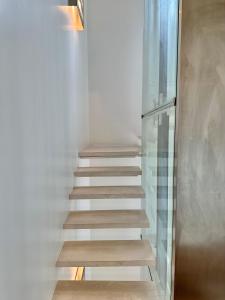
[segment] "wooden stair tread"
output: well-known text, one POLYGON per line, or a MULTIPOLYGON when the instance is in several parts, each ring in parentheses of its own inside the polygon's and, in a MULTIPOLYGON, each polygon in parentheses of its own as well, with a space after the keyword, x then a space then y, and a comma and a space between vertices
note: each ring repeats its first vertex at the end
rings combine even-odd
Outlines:
POLYGON ((119 266, 144 266, 148 265, 153 266, 155 265, 155 261, 153 253, 150 244, 147 240, 125 240, 107 241, 71 241, 65 242, 56 264, 57 267, 75 267, 79 266, 88 267, 96 267, 119 266))
POLYGON ((101 158, 108 157, 135 157, 139 155, 140 155, 140 147, 138 146, 104 146, 99 145, 95 146, 90 146, 81 151, 80 150, 79 157, 82 158, 92 158, 97 157, 101 158))
POLYGON ((70 195, 70 199, 102 199, 109 198, 107 199, 120 198, 144 198, 145 194, 143 188, 140 186, 90 186, 86 187, 75 187, 70 195))
POLYGON ((158 294, 154 283, 145 281, 127 281, 129 282, 121 281, 59 281, 57 284, 53 298, 53 300, 159 300, 158 294))
POLYGON ((99 210, 97 211, 80 211, 70 212, 64 225, 64 229, 87 229, 108 228, 148 228, 149 224, 147 216, 144 210, 99 210))
POLYGON ((117 176, 137 176, 142 174, 142 172, 140 168, 139 167, 131 166, 121 166, 117 167, 81 167, 76 170, 74 174, 75 176, 80 177, 91 177, 117 176))

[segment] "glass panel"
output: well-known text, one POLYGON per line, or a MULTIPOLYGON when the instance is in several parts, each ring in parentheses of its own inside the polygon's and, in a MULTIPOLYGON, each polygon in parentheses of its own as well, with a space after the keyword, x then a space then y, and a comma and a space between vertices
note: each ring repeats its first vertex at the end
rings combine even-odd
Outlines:
MULTIPOLYGON (((153 115, 144 117, 143 122, 143 159, 142 163, 143 173, 143 184, 146 194, 145 207, 150 221, 151 227, 143 232, 144 237, 149 239, 156 255, 156 270, 151 270, 154 278, 158 283, 162 296, 162 300, 167 300, 171 299, 172 273, 172 254, 173 232, 173 209, 174 157, 175 107, 171 107, 164 111, 158 112, 153 115)), ((146 0, 145 5, 144 59, 143 94, 143 115, 154 109, 170 102, 176 97, 177 65, 178 23, 179 0, 146 0)))
POLYGON ((160 47, 159 36, 160 38, 159 29, 159 17, 158 0, 154 0, 150 1, 145 1, 145 17, 144 40, 144 59, 143 72, 144 70, 143 79, 143 113, 145 113, 157 106, 158 99, 159 93, 159 63, 160 47))
POLYGON ((144 114, 161 105, 169 102, 176 97, 177 61, 177 47, 178 25, 178 0, 146 0, 145 5, 145 19, 144 42, 144 54, 143 99, 143 114, 144 114))
POLYGON ((155 278, 159 283, 159 287, 163 295, 162 299, 170 299, 171 295, 172 274, 171 265, 172 267, 173 215, 173 180, 174 176, 173 172, 174 166, 174 143, 175 121, 175 106, 161 113, 144 119, 143 124, 143 184, 146 194, 146 200, 145 207, 151 224, 150 229, 144 231, 144 237, 149 239, 156 255, 156 274, 155 278))

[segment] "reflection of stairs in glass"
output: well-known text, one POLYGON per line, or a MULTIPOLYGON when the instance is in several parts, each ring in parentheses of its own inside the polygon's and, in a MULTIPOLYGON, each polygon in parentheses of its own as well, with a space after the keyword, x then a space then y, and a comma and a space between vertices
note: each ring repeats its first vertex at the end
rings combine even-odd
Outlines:
MULTIPOLYGON (((104 240, 66 241, 64 244, 56 264, 57 268, 92 267, 112 267, 155 266, 155 258, 148 240, 124 240, 121 238, 117 240, 104 240)), ((154 284, 150 281, 92 281, 59 281, 56 288, 53 300, 84 300, 95 299, 124 300, 128 299, 137 300, 158 300, 156 288, 154 284)), ((127 228, 148 228, 149 224, 147 216, 144 210, 138 209, 110 209, 106 210, 91 210, 85 211, 81 210, 69 212, 68 216, 64 224, 64 229, 111 229, 115 228, 117 233, 118 229, 127 228)), ((87 200, 102 199, 102 208, 108 199, 116 205, 122 203, 125 198, 129 203, 134 199, 140 199, 146 197, 142 187, 138 185, 125 185, 103 186, 75 186, 69 197, 72 200, 87 200)), ((136 177, 142 174, 139 166, 125 166, 109 166, 79 167, 75 173, 75 177, 97 177, 101 178, 108 177, 118 177, 124 180, 125 177, 136 177)), ((84 159, 99 158, 109 160, 113 158, 119 159, 137 157, 140 153, 139 147, 90 147, 80 153, 80 158, 84 159)))

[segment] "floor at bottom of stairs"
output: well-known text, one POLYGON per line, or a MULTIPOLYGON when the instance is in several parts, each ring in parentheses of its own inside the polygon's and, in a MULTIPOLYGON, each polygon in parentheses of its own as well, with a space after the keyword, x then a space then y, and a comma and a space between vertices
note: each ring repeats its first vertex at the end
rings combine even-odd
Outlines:
POLYGON ((56 288, 53 300, 160 300, 154 283, 145 281, 138 281, 140 282, 132 281, 127 282, 105 281, 59 281, 56 288))

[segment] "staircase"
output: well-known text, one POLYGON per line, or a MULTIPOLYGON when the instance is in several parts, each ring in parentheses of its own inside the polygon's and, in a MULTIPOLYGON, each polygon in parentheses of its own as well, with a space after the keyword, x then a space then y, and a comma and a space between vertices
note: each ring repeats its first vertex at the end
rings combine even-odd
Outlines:
MULTIPOLYGON (((137 239, 138 240, 105 240, 65 241, 63 247, 56 263, 57 268, 86 267, 117 267, 148 266, 153 267, 155 264, 155 259, 149 241, 137 239)), ((147 300, 151 299, 155 300, 159 299, 155 286, 152 281, 59 281, 56 287, 53 300, 117 300, 147 300)), ((149 222, 145 211, 140 209, 128 209, 112 210, 70 211, 68 215, 63 226, 64 230, 71 229, 94 229, 149 228, 149 222)), ((130 185, 108 186, 103 185, 101 186, 75 186, 69 197, 70 201, 85 199, 89 200, 94 199, 98 199, 102 201, 102 209, 108 199, 115 199, 115 203, 119 203, 123 199, 137 199, 144 198, 145 194, 143 188, 137 185, 130 185)), ((141 170, 139 166, 97 166, 92 167, 79 167, 75 172, 75 177, 133 177, 141 175, 141 170)), ((80 152, 80 159, 88 159, 103 158, 107 160, 114 158, 134 158, 140 155, 139 147, 90 147, 80 152)))

